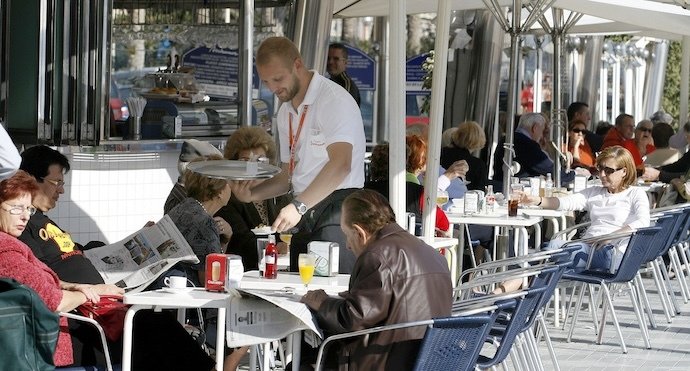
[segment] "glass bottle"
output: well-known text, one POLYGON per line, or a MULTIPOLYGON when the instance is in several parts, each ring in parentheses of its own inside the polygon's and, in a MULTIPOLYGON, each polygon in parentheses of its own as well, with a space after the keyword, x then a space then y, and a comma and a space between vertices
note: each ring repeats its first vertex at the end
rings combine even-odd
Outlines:
POLYGON ((547 176, 544 189, 544 197, 553 197, 553 181, 552 177, 550 173, 547 173, 547 176))
POLYGON ((265 250, 265 268, 264 277, 268 279, 277 279, 278 263, 278 250, 275 241, 275 235, 269 235, 269 242, 265 250))

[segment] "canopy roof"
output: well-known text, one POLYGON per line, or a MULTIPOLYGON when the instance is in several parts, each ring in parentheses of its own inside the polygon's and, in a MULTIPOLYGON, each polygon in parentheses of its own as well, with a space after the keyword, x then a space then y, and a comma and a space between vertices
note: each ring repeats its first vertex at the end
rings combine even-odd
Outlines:
MULTIPOLYGON (((674 0, 556 0, 552 6, 561 9, 578 12, 591 17, 584 17, 568 32, 581 34, 594 33, 638 33, 648 36, 676 40, 684 36, 690 36, 690 11, 672 3, 674 0)), ((334 15, 338 17, 383 16, 388 15, 388 0, 334 0, 334 15)), ((405 0, 408 14, 427 13, 433 13, 437 11, 437 1, 405 0)), ((481 0, 451 0, 451 9, 456 10, 484 9, 486 4, 481 0)), ((509 7, 513 5, 513 0, 497 0, 501 6, 509 7)))

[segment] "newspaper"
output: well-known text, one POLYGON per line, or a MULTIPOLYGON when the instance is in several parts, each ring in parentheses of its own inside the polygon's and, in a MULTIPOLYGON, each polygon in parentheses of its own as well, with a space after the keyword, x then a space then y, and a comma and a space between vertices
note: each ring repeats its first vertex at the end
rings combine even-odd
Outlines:
POLYGON ((316 320, 308 307, 299 301, 302 296, 286 290, 268 290, 242 289, 239 296, 232 298, 227 314, 226 329, 227 346, 232 347, 237 347, 258 344, 283 338, 292 333, 299 330, 312 330, 319 338, 323 337, 322 330, 317 326, 316 320))
POLYGON ((128 292, 140 292, 162 274, 180 261, 195 263, 200 262, 191 248, 167 214, 154 225, 140 230, 120 241, 112 244, 84 251, 84 255, 89 259, 104 279, 105 283, 112 284, 124 288, 128 292))

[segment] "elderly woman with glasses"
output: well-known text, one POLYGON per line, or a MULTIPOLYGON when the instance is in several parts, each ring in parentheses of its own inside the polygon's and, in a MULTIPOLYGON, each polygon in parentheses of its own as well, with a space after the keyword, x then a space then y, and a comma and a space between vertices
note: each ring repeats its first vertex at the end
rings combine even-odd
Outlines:
MULTIPOLYGON (((98 302, 101 295, 122 295, 124 290, 115 286, 103 284, 96 285, 71 283, 62 281, 58 278, 57 274, 37 258, 29 247, 18 239, 26 227, 30 217, 36 212, 36 208, 32 206, 32 196, 38 192, 39 188, 34 178, 25 172, 20 170, 16 174, 0 183, 0 276, 12 278, 33 289, 51 310, 67 312, 72 310, 88 301, 98 302)), ((72 342, 68 329, 66 317, 60 317, 60 333, 53 358, 56 366, 65 366, 73 364, 72 342)))
POLYGON ((586 122, 579 120, 575 120, 569 123, 568 140, 568 144, 567 149, 572 155, 573 160, 572 167, 583 167, 589 169, 594 168, 594 161, 595 157, 590 146, 585 137, 586 131, 586 122))
MULTIPOLYGON (((650 207, 648 197, 643 189, 631 186, 636 182, 636 172, 634 162, 628 150, 617 145, 603 150, 596 160, 596 166, 602 185, 587 188, 577 193, 562 197, 542 197, 523 194, 521 204, 536 205, 548 209, 588 211, 591 223, 585 232, 583 238, 597 237, 615 233, 630 232, 650 225, 650 207)), ((596 269, 613 271, 617 270, 620 260, 628 242, 624 241, 613 246, 608 244, 605 248, 595 249, 589 269, 596 269)), ((574 267, 579 268, 585 268, 589 256, 592 252, 592 247, 583 243, 580 250, 574 254, 574 267)), ((552 240, 549 244, 549 248, 556 248, 562 245, 565 241, 552 240)))
MULTIPOLYGON (((256 270, 258 266, 257 237, 267 237, 255 235, 251 230, 261 226, 271 226, 281 209, 289 203, 289 198, 285 196, 280 196, 275 198, 245 203, 233 197, 217 214, 229 222, 233 228, 233 234, 228 246, 228 252, 241 256, 245 270, 256 270)), ((276 147, 273 139, 262 127, 242 127, 233 133, 227 140, 225 148, 224 157, 229 160, 250 161, 257 161, 275 164, 276 154, 276 147)), ((278 247, 281 253, 287 253, 287 245, 283 242, 279 242, 278 247)), ((257 179, 257 183, 262 181, 257 179)))

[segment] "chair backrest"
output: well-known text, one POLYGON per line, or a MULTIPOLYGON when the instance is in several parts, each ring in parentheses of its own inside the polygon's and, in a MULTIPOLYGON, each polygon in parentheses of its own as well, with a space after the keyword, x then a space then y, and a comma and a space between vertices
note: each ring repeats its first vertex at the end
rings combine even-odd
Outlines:
POLYGON ((615 274, 605 280, 611 282, 628 282, 632 280, 639 270, 640 266, 645 260, 648 249, 654 241, 661 228, 656 226, 638 229, 631 237, 618 269, 615 274))
POLYGON ((496 313, 489 313, 480 315, 442 318, 434 319, 433 324, 427 329, 414 367, 415 371, 433 371, 447 369, 462 371, 474 369, 480 351, 496 317, 496 313))
MULTIPOLYGON (((493 357, 490 358, 480 354, 477 364, 482 368, 488 368, 498 364, 504 361, 508 355, 516 338, 523 330, 525 325, 536 311, 547 288, 546 283, 547 280, 533 280, 531 287, 527 289, 527 293, 524 297, 517 299, 517 303, 514 310, 510 311, 510 318, 504 329, 500 332, 500 343, 493 357)), ((552 267, 549 271, 542 274, 549 275, 554 273, 557 267, 552 267)))
POLYGON ((643 263, 646 263, 653 260, 662 255, 667 251, 671 244, 672 237, 675 237, 679 224, 682 220, 680 211, 670 211, 665 213, 656 220, 655 227, 661 228, 661 232, 657 233, 655 238, 651 245, 648 246, 647 253, 643 263))
POLYGON ((2 355, 0 359, 0 370, 20 371, 25 370, 54 370, 53 355, 57 342, 59 332, 58 315, 49 309, 35 291, 10 278, 0 278, 0 347, 2 355))
POLYGON ((682 220, 675 234, 672 239, 671 245, 673 245, 686 241, 690 235, 687 233, 690 228, 690 206, 687 205, 681 209, 682 216, 681 217, 682 220))

